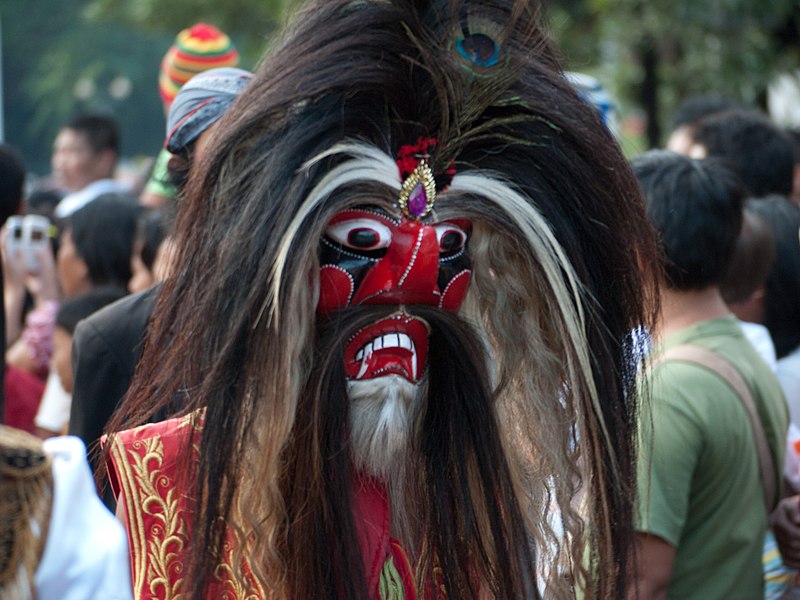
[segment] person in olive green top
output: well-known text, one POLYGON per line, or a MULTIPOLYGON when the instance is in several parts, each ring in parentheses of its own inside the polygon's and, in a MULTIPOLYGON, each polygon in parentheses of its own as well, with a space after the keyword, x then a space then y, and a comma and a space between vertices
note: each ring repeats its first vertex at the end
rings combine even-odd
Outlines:
POLYGON ((657 356, 671 346, 689 344, 702 346, 727 360, 739 372, 752 394, 770 449, 777 482, 781 479, 788 411, 777 379, 751 346, 721 298, 718 285, 726 271, 741 226, 744 192, 734 174, 718 162, 697 160, 667 152, 649 152, 632 163, 646 197, 648 215, 660 235, 665 257, 665 278, 661 291, 662 310, 660 328, 655 334, 654 365, 645 382, 651 394, 649 409, 642 412, 639 465, 637 530, 640 543, 637 555, 638 598, 763 599, 762 550, 768 520, 756 447, 750 421, 739 397, 722 378, 708 369, 688 362, 658 361, 657 356))

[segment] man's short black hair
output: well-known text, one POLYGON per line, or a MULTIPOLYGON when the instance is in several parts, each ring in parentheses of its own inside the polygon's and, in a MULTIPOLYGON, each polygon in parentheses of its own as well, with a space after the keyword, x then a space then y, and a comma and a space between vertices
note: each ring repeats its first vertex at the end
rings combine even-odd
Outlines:
POLYGON ((785 197, 776 195, 767 198, 748 201, 748 207, 766 221, 770 227, 775 241, 776 255, 772 269, 767 278, 764 323, 768 329, 775 345, 777 357, 782 358, 796 349, 800 344, 800 242, 797 235, 800 230, 800 208, 785 197))
POLYGON ((5 144, 0 144, 0 227, 12 215, 18 213, 23 199, 23 191, 26 173, 26 169, 21 154, 12 146, 5 144))
POLYGON ((644 192, 648 215, 659 236, 665 259, 665 274, 668 287, 680 290, 701 290, 721 282, 726 272, 741 228, 745 191, 739 179, 723 162, 711 159, 700 161, 669 151, 650 151, 632 161, 633 170, 644 192))
POLYGON ((689 96, 683 99, 677 107, 672 117, 671 126, 673 130, 683 126, 692 126, 702 119, 714 114, 734 109, 741 108, 740 104, 734 100, 720 95, 712 94, 702 94, 689 96))
POLYGON ((795 160, 795 164, 800 164, 800 128, 791 128, 786 130, 786 133, 789 137, 792 142, 794 151, 795 160))
POLYGON ((170 233, 173 223, 174 216, 168 205, 157 209, 144 209, 140 214, 137 223, 137 239, 141 246, 141 259, 148 270, 152 272, 158 253, 159 248, 164 240, 170 233))
POLYGON ((725 278, 720 282, 720 290, 724 301, 728 304, 736 304, 749 300, 756 291, 764 286, 775 260, 775 243, 771 228, 765 220, 751 209, 744 207, 742 226, 725 278))
POLYGON ((753 110, 732 110, 711 115, 697 123, 693 135, 695 142, 705 147, 708 157, 720 157, 728 161, 742 180, 752 196, 761 197, 771 194, 789 195, 792 190, 795 159, 792 141, 786 132, 781 129, 760 112, 753 110))
POLYGON ((119 155, 119 131, 117 123, 113 118, 101 115, 79 115, 74 117, 63 126, 62 129, 68 129, 82 133, 85 135, 94 152, 98 153, 104 150, 111 150, 119 155))
POLYGON ((102 195, 71 215, 67 225, 77 252, 87 265, 89 277, 93 285, 115 285, 125 289, 131 276, 131 258, 135 239, 136 225, 140 208, 133 197, 123 194, 110 193, 102 195))

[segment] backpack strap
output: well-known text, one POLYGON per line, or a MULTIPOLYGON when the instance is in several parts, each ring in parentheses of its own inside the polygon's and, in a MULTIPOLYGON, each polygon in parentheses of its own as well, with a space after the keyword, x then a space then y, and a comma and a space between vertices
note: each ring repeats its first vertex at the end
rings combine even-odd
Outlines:
POLYGON ((774 465, 764 429, 758 414, 752 394, 744 379, 737 369, 726 359, 714 352, 702 346, 691 344, 685 344, 669 348, 654 361, 654 366, 662 362, 671 361, 689 362, 705 368, 713 372, 730 386, 739 398, 749 418, 757 452, 766 510, 768 514, 774 509, 778 491, 774 465))

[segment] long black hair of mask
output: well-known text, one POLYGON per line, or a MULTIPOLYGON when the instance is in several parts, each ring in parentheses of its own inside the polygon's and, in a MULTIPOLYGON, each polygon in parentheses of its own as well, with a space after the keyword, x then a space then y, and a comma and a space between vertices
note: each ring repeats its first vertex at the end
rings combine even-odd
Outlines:
MULTIPOLYGON (((477 597, 476 576, 499 598, 538 597, 535 582, 535 558, 503 448, 489 385, 486 350, 471 326, 456 315, 430 307, 412 306, 407 311, 425 320, 430 328, 427 387, 406 454, 415 475, 409 483, 407 506, 413 506, 421 539, 404 540, 410 553, 420 552, 419 585, 436 570, 450 597, 477 597)), ((346 341, 356 331, 390 314, 395 307, 365 307, 344 310, 321 324, 316 341, 317 370, 308 377, 309 384, 298 412, 297 424, 285 454, 285 473, 281 485, 287 506, 288 526, 284 559, 289 577, 286 590, 292 598, 370 598, 355 529, 357 516, 352 513, 352 457, 347 440, 350 407, 343 358, 346 341)))

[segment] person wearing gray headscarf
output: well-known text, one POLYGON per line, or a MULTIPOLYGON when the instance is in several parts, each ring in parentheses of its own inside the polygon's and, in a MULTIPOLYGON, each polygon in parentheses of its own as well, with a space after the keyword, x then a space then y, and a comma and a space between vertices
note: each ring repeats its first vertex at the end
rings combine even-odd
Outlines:
POLYGON ((242 69, 227 67, 208 70, 193 77, 183 86, 174 99, 167 116, 165 149, 172 154, 166 166, 169 178, 176 187, 179 193, 185 185, 190 166, 196 160, 204 145, 202 140, 251 80, 253 74, 242 69))
MULTIPOLYGON (((72 348, 73 394, 69 426, 70 434, 79 436, 89 446, 98 440, 107 421, 126 391, 142 351, 142 341, 160 286, 156 285, 142 292, 128 296, 81 321, 75 329, 72 348)), ((235 68, 217 68, 198 74, 183 86, 174 99, 167 118, 165 147, 174 155, 171 160, 177 162, 178 173, 171 174, 179 178, 197 156, 196 147, 202 135, 217 122, 251 80, 252 74, 247 71, 235 68)), ((104 500, 108 506, 114 506, 113 496, 105 495, 104 500)), ((169 163, 168 167, 171 171, 175 165, 169 163)))
POLYGON ((179 170, 177 181, 169 165, 175 154, 185 157, 189 149, 205 131, 218 120, 244 88, 253 76, 250 72, 232 67, 223 67, 201 72, 184 84, 172 101, 167 116, 167 124, 164 148, 156 161, 149 181, 140 198, 140 203, 147 206, 161 207, 166 200, 175 196, 181 183, 181 172, 189 167, 182 161, 172 162, 179 170))
POLYGON ((252 73, 238 68, 226 67, 214 69, 198 74, 183 86, 176 96, 168 112, 165 147, 172 153, 177 154, 182 152, 219 119, 252 79, 252 73))

